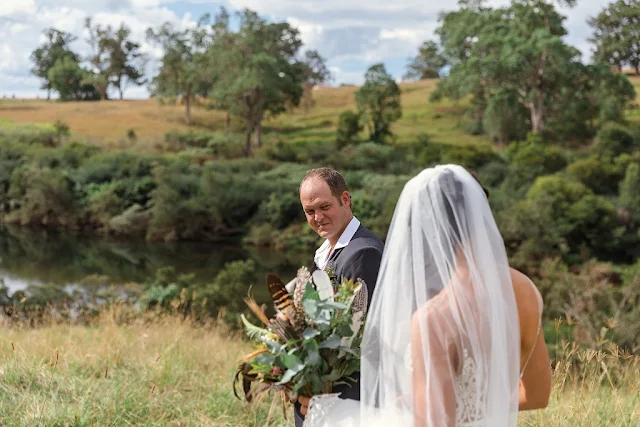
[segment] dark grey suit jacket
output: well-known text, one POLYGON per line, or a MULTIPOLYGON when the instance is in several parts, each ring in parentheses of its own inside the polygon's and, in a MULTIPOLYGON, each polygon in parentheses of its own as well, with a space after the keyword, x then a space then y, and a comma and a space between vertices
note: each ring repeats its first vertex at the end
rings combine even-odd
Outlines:
MULTIPOLYGON (((355 280, 359 278, 366 282, 368 293, 368 304, 370 304, 378 276, 384 245, 378 237, 361 224, 347 246, 334 250, 329 259, 328 265, 339 279, 345 278, 355 280)), ((338 386, 332 391, 341 393, 340 398, 360 400, 360 390, 359 373, 353 376, 357 381, 347 385, 338 386)), ((304 419, 300 412, 300 406, 297 402, 294 406, 295 427, 302 427, 304 419)), ((314 270, 319 268, 314 264, 314 270)))

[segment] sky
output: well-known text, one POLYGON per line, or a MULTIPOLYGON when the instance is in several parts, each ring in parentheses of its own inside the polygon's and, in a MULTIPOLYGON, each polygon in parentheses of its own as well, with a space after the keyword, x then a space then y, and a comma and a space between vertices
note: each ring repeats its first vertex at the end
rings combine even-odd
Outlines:
MULTIPOLYGON (((270 21, 287 21, 299 30, 306 49, 317 49, 326 60, 334 78, 331 84, 361 84, 366 69, 374 63, 383 62, 390 73, 398 80, 403 75, 409 58, 416 54, 418 46, 425 40, 434 39, 439 12, 457 9, 455 1, 439 2, 407 0, 146 0, 0 0, 0 96, 24 98, 46 97, 46 91, 40 89, 41 81, 29 73, 32 66, 29 54, 44 41, 43 29, 51 27, 77 35, 79 39, 71 47, 85 58, 90 52, 84 23, 86 17, 91 17, 96 24, 119 26, 122 21, 132 29, 133 38, 142 44, 142 49, 148 56, 147 73, 156 71, 162 51, 146 42, 145 32, 148 27, 156 28, 168 21, 180 28, 192 25, 205 13, 215 14, 221 5, 232 12, 249 7, 270 21)), ((589 60, 591 47, 587 39, 592 35, 586 19, 597 14, 606 4, 607 0, 580 0, 573 9, 559 9, 567 18, 565 24, 568 30, 567 42, 582 51, 584 60, 589 60)), ((126 88, 125 98, 148 98, 148 89, 144 86, 126 88)), ((488 5, 499 6, 507 4, 509 0, 488 0, 488 5)))

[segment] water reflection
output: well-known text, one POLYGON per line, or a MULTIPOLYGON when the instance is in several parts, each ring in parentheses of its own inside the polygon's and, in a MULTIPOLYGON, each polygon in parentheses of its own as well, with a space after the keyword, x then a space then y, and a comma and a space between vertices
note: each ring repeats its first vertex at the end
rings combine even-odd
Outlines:
POLYGON ((185 242, 165 243, 138 241, 123 241, 96 236, 88 236, 75 233, 8 227, 0 228, 0 277, 11 292, 31 285, 42 286, 48 284, 61 286, 78 285, 86 281, 86 277, 92 275, 106 276, 112 284, 122 284, 130 282, 143 282, 154 276, 157 269, 166 266, 174 266, 179 273, 193 273, 198 283, 210 283, 226 263, 237 260, 252 259, 256 261, 260 278, 270 272, 277 272, 283 279, 292 277, 299 265, 308 265, 312 258, 312 253, 283 254, 243 247, 239 245, 220 245, 198 242, 185 242))

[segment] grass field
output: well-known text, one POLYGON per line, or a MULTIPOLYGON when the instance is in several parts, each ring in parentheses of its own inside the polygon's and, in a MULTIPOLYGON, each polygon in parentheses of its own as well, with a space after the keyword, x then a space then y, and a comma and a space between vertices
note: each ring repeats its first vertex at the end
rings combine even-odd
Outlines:
MULTIPOLYGON (((162 142, 165 133, 174 130, 197 130, 220 131, 224 130, 224 113, 195 107, 192 112, 194 124, 190 127, 185 124, 183 107, 179 105, 160 105, 156 99, 145 100, 105 101, 65 103, 40 100, 0 100, 0 126, 14 124, 50 124, 60 120, 68 124, 73 134, 97 142, 114 143, 125 139, 128 131, 133 128, 142 147, 162 142)), ((435 79, 421 82, 401 84, 403 116, 393 127, 393 132, 403 141, 422 133, 428 133, 435 141, 447 143, 488 143, 486 136, 474 136, 465 134, 460 125, 465 104, 448 102, 432 103, 428 101, 429 95, 436 85, 435 79)), ((339 114, 346 109, 355 109, 354 93, 358 88, 352 87, 320 89, 314 92, 315 106, 307 115, 300 109, 263 121, 266 141, 277 139, 288 141, 305 140, 325 140, 333 138, 339 114)), ((629 111, 629 120, 640 121, 640 108, 629 111)), ((632 82, 640 95, 640 78, 632 77, 632 82)), ((233 127, 242 132, 242 123, 236 122, 233 127)))
MULTIPOLYGON (((269 426, 292 425, 291 416, 285 421, 280 407, 271 407, 267 401, 252 407, 236 399, 231 388, 235 359, 250 348, 243 340, 218 326, 197 327, 177 317, 139 319, 126 325, 118 325, 112 320, 117 317, 115 311, 105 313, 95 326, 85 327, 54 325, 33 329, 6 329, 0 339, 0 426, 120 426, 131 425, 154 426, 269 426)), ((519 426, 640 426, 640 374, 637 361, 625 368, 623 385, 613 388, 605 385, 604 375, 585 375, 588 380, 576 381, 561 392, 562 383, 572 383, 569 361, 560 363, 556 369, 552 399, 546 410, 521 413, 519 426)), ((609 367, 612 376, 621 367, 605 357, 601 360, 609 367)), ((572 356, 577 358, 590 357, 585 353, 572 356)))
MULTIPOLYGON (((65 103, 40 100, 0 100, 0 124, 50 124, 60 120, 68 124, 73 134, 93 141, 116 142, 125 138, 128 131, 133 129, 141 142, 157 143, 162 141, 165 133, 174 130, 199 130, 220 131, 224 130, 224 113, 195 107, 192 112, 194 125, 187 127, 184 120, 184 108, 179 105, 160 105, 156 99, 145 100, 106 101, 65 103)), ((467 135, 458 128, 464 105, 446 102, 430 103, 427 98, 437 82, 431 81, 402 84, 403 117, 394 126, 394 131, 401 139, 427 132, 440 142, 487 142, 487 138, 467 135)), ((355 109, 354 94, 356 88, 352 87, 320 89, 313 94, 317 105, 306 115, 301 109, 264 120, 264 131, 267 139, 280 138, 286 141, 305 140, 325 140, 333 138, 339 114, 346 109, 355 109)), ((241 122, 235 126, 241 131, 241 122)))

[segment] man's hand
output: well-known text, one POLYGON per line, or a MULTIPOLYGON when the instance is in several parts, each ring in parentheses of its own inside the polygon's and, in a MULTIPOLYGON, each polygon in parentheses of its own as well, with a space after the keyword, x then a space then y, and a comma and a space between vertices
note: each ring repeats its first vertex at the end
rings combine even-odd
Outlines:
POLYGON ((302 415, 306 417, 311 397, 299 396, 298 401, 301 405, 300 411, 302 415))

